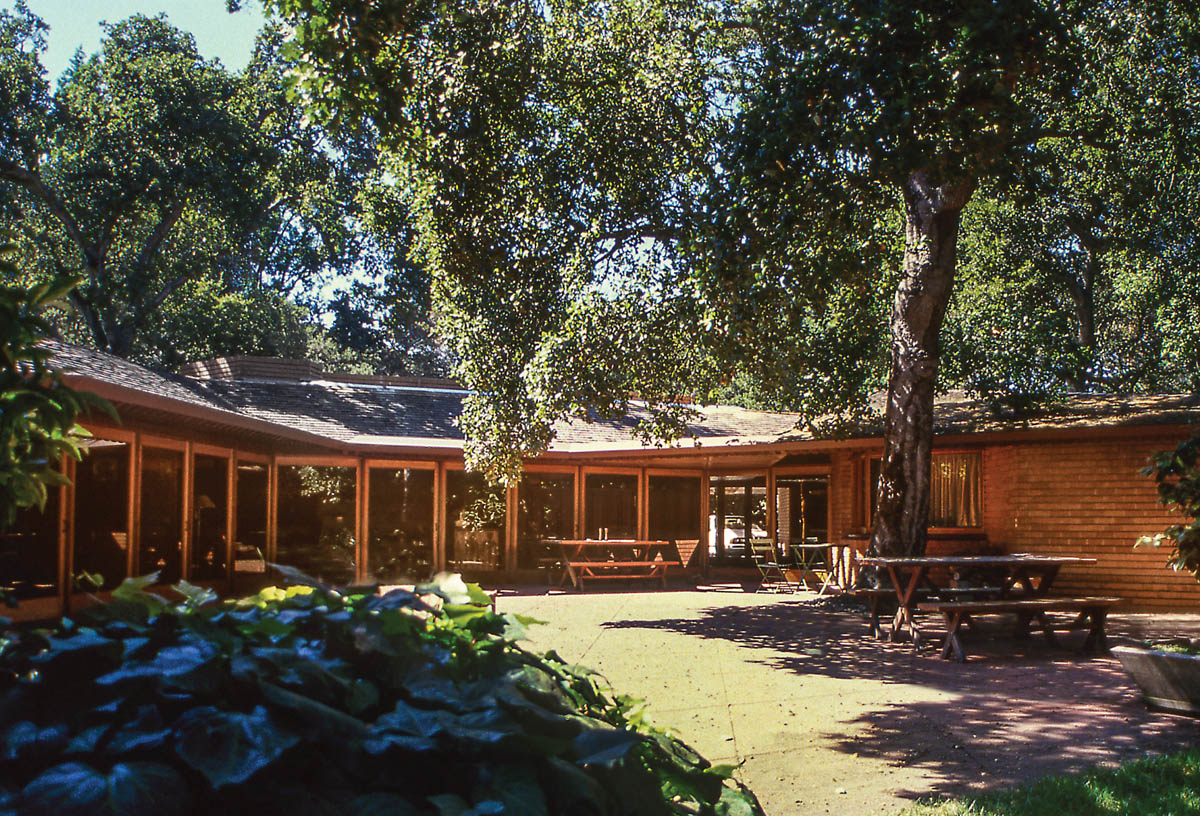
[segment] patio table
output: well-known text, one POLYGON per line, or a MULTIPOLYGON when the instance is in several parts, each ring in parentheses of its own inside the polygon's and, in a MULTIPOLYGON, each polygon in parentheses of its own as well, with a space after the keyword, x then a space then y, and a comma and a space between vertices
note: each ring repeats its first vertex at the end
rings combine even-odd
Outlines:
POLYGON ((564 540, 559 543, 564 570, 560 585, 569 579, 575 588, 582 589, 585 580, 626 579, 658 579, 665 588, 667 569, 672 566, 682 566, 672 542, 663 540, 605 540, 585 539, 581 540, 564 540))
POLYGON ((1068 565, 1095 564, 1095 558, 1025 554, 1007 554, 1003 555, 896 557, 864 556, 859 559, 861 564, 885 569, 891 579, 898 603, 888 638, 894 642, 904 628, 909 631, 915 648, 920 648, 922 636, 916 621, 915 611, 922 589, 936 593, 943 589, 932 582, 930 572, 935 569, 973 568, 997 573, 1002 577, 997 587, 977 591, 998 598, 1012 597, 1015 589, 1022 598, 1043 598, 1047 596, 1061 567, 1068 565))
POLYGON ((808 579, 810 575, 821 582, 818 591, 818 596, 822 596, 831 584, 834 573, 830 568, 832 560, 829 553, 831 544, 811 541, 798 541, 789 543, 795 568, 800 572, 800 580, 808 590, 808 579))

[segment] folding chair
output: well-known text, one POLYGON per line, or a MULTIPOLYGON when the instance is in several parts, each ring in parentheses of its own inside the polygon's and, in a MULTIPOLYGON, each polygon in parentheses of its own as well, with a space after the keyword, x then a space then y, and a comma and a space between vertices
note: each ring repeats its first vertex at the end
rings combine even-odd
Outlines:
POLYGON ((791 546, 794 569, 798 572, 801 584, 807 589, 811 589, 809 583, 810 577, 818 586, 818 597, 822 596, 833 584, 835 573, 829 561, 830 555, 830 545, 813 537, 800 542, 793 542, 791 546))
POLYGON ((760 573, 762 578, 758 592, 779 592, 794 593, 800 588, 788 579, 785 571, 786 565, 782 564, 778 558, 774 543, 771 539, 748 539, 747 544, 750 549, 753 560, 760 573))

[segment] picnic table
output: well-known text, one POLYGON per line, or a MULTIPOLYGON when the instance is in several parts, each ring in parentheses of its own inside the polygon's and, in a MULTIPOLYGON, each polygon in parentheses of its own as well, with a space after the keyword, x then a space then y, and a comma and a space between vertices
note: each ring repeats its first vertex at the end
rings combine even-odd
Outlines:
POLYGON ((562 554, 563 574, 560 585, 570 580, 575 589, 583 589, 586 580, 637 579, 659 580, 665 588, 668 568, 683 566, 671 541, 655 540, 610 539, 606 540, 585 539, 581 540, 564 540, 558 543, 562 554))
MULTIPOLYGON (((959 623, 969 623, 969 614, 953 606, 955 601, 946 598, 955 594, 969 596, 959 604, 985 599, 1012 601, 1007 605, 992 605, 995 611, 1020 611, 1019 600, 1046 599, 1061 568, 1068 565, 1095 564, 1095 558, 1025 554, 975 555, 907 557, 862 556, 860 564, 886 569, 893 586, 864 592, 872 607, 872 627, 878 636, 878 604, 882 597, 894 597, 897 605, 888 638, 893 641, 907 628, 916 649, 921 647, 922 636, 915 614, 919 602, 931 595, 939 598, 937 611, 943 612, 954 625, 947 647, 958 645, 957 632, 959 623), (934 570, 971 570, 996 578, 995 584, 984 586, 950 587, 935 585, 930 576, 934 570)), ((1044 610, 1035 610, 1030 615, 1045 623, 1044 610)))

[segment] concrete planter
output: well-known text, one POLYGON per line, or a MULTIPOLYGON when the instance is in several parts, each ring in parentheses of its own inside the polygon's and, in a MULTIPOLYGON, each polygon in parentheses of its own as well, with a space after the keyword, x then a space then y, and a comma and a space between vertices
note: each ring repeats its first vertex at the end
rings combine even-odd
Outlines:
POLYGON ((1146 705, 1174 713, 1200 715, 1200 656, 1191 655, 1124 646, 1115 646, 1110 652, 1119 659, 1124 669, 1141 689, 1146 705))

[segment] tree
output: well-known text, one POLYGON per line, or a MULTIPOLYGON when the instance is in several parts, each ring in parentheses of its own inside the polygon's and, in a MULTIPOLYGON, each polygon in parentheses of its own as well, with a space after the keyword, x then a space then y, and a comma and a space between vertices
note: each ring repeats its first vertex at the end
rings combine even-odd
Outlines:
POLYGON ((1075 116, 1080 124, 1108 119, 1112 124, 1102 145, 1079 139, 1051 141, 1040 147, 1040 158, 1006 183, 985 185, 976 204, 966 211, 960 266, 962 281, 948 320, 952 337, 949 376, 1004 403, 1062 391, 1135 391, 1190 390, 1196 376, 1195 353, 1170 353, 1194 345, 1193 322, 1182 315, 1197 314, 1194 274, 1197 264, 1197 150, 1200 146, 1196 36, 1193 22, 1183 14, 1128 17, 1135 30, 1106 49, 1107 80, 1100 93, 1077 100, 1075 116))
POLYGON ((622 414, 634 392, 660 411, 645 433, 678 431, 686 411, 677 398, 693 371, 710 372, 693 353, 699 319, 690 299, 659 283, 659 271, 670 268, 675 245, 660 240, 694 204, 715 119, 709 108, 704 75, 688 57, 690 31, 677 31, 671 18, 648 9, 614 7, 604 29, 593 26, 588 4, 487 2, 469 5, 422 2, 381 11, 366 4, 316 1, 276 4, 292 26, 299 87, 315 116, 336 125, 371 120, 380 132, 383 163, 413 218, 416 235, 411 259, 431 275, 435 327, 455 365, 455 375, 473 391, 462 414, 470 461, 499 478, 514 478, 523 458, 547 447, 555 421, 567 415, 622 414))
MULTIPOLYGON (((1078 102, 1108 96, 1136 99, 1107 62, 1131 36, 1150 42, 1142 4, 947 0, 931 3, 781 0, 765 3, 578 2, 453 4, 417 2, 380 9, 359 0, 273 0, 268 4, 294 25, 298 91, 330 122, 371 117, 384 136, 383 151, 415 206, 419 256, 432 272, 439 329, 450 339, 463 380, 481 392, 467 407, 468 457, 509 476, 513 459, 545 449, 551 421, 596 405, 619 409, 619 394, 640 381, 663 409, 698 360, 670 352, 671 327, 694 321, 719 360, 746 349, 740 338, 849 339, 865 353, 870 331, 854 332, 892 262, 899 259, 891 303, 885 447, 872 547, 882 553, 919 553, 925 545, 934 390, 942 357, 941 329, 953 295, 961 214, 981 186, 1008 183, 1044 163, 1049 146, 1069 140, 1104 148, 1109 143, 1114 118, 1078 102), (651 319, 620 307, 649 293, 651 319), (624 272, 616 284, 602 273, 614 260, 624 272), (902 251, 882 228, 902 227, 902 251)), ((827 380, 841 401, 871 380, 846 358, 829 367, 827 380)), ((1168 67, 1152 49, 1145 50, 1152 71, 1168 67)))
POLYGON ((79 54, 52 91, 39 62, 45 26, 20 3, 15 12, 0 15, 0 209, 27 251, 21 272, 38 281, 76 273, 83 279, 71 297, 82 326, 81 340, 118 355, 171 366, 182 362, 174 350, 199 338, 164 337, 146 329, 172 324, 187 295, 201 290, 216 297, 233 298, 269 312, 283 310, 282 297, 302 295, 315 287, 330 268, 350 268, 364 252, 365 241, 356 223, 356 193, 370 169, 357 161, 363 150, 349 137, 335 144, 287 99, 277 29, 263 32, 248 69, 236 74, 199 56, 192 36, 170 26, 163 17, 135 16, 107 27, 100 52, 87 58, 79 54))

